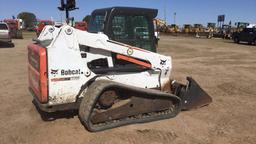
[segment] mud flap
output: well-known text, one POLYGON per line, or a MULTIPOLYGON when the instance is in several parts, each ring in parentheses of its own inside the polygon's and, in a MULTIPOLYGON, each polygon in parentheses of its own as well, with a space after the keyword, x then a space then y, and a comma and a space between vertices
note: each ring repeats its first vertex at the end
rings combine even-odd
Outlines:
POLYGON ((184 85, 176 82, 172 82, 172 90, 174 94, 181 98, 182 102, 182 110, 187 110, 199 108, 207 105, 211 103, 212 101, 212 99, 199 85, 192 77, 187 77, 188 82, 187 85, 184 85))

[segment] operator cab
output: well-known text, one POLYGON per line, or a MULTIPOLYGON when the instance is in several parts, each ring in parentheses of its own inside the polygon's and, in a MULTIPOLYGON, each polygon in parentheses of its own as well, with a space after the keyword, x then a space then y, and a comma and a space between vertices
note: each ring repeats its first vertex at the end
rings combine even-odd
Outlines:
POLYGON ((120 42, 137 47, 139 47, 156 53, 156 38, 154 34, 154 28, 153 19, 157 16, 158 10, 154 9, 141 8, 121 7, 113 7, 111 8, 96 9, 92 12, 92 16, 89 24, 88 31, 92 33, 97 33, 101 32, 105 34, 112 40, 120 42))

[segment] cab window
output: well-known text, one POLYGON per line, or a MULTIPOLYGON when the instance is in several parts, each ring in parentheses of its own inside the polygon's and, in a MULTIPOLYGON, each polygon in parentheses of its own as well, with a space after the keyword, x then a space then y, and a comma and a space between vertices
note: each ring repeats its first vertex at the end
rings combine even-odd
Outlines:
POLYGON ((91 21, 90 22, 88 30, 88 32, 94 33, 101 32, 103 27, 105 16, 104 14, 99 14, 94 16, 93 16, 91 21))
POLYGON ((132 39, 138 39, 149 40, 150 37, 149 32, 149 26, 148 21, 145 16, 114 16, 112 20, 112 24, 113 38, 117 40, 132 39))
POLYGON ((156 51, 153 49, 155 49, 151 39, 150 29, 149 24, 150 26, 150 22, 146 16, 140 15, 136 16, 132 15, 114 15, 112 19, 111 32, 112 30, 112 39, 118 41, 134 46, 146 49, 152 51, 156 51))

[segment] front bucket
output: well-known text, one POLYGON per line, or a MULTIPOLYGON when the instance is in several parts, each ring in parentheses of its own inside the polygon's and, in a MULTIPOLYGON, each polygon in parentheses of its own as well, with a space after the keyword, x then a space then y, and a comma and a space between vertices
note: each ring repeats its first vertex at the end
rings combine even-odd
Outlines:
POLYGON ((172 85, 172 90, 174 93, 176 95, 181 98, 182 102, 182 110, 187 110, 199 108, 203 106, 205 106, 211 103, 212 102, 212 98, 205 92, 193 78, 189 77, 187 77, 188 83, 187 85, 183 85, 176 82, 173 82, 172 85))

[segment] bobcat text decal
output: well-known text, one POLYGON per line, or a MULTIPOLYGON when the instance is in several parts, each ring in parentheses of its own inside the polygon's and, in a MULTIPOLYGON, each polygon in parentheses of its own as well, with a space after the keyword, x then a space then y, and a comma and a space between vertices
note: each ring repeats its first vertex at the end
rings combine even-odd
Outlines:
POLYGON ((79 80, 80 76, 79 75, 84 73, 79 69, 75 70, 70 69, 66 70, 62 69, 60 71, 58 70, 51 69, 51 74, 55 76, 53 77, 55 77, 59 74, 63 77, 52 78, 51 81, 53 82, 64 81, 79 80))
POLYGON ((70 70, 61 70, 61 75, 65 76, 70 75, 78 75, 83 74, 83 71, 82 73, 80 69, 76 70, 72 70, 68 69, 70 70))

